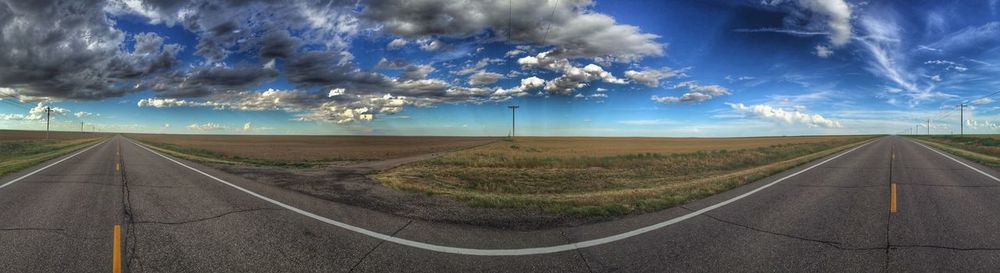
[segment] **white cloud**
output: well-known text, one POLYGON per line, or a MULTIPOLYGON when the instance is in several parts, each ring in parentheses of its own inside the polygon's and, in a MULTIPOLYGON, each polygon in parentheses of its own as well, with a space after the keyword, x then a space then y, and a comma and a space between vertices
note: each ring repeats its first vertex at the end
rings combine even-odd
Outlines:
POLYGON ((342 95, 344 95, 346 91, 344 88, 334 88, 330 90, 328 94, 328 97, 334 97, 342 95))
POLYGON ((629 78, 638 83, 653 87, 659 86, 659 81, 663 79, 686 76, 683 70, 673 70, 668 67, 664 67, 660 69, 646 69, 639 71, 629 70, 624 73, 625 77, 629 78))
POLYGON ((609 72, 605 71, 602 67, 596 64, 589 64, 581 68, 573 65, 565 58, 551 56, 552 51, 548 51, 540 53, 535 56, 528 56, 518 59, 518 63, 525 69, 540 68, 558 72, 562 72, 562 75, 554 79, 548 81, 544 89, 550 94, 563 95, 570 95, 577 89, 589 85, 589 82, 599 79, 606 83, 619 84, 626 84, 624 80, 614 76, 609 72))
POLYGON ((545 85, 546 81, 538 77, 532 76, 532 77, 521 79, 519 86, 508 89, 498 88, 492 95, 491 99, 500 101, 509 99, 513 96, 522 96, 527 94, 527 91, 541 87, 545 85))
POLYGON ((476 36, 490 29, 498 37, 516 44, 537 44, 554 47, 559 56, 570 58, 580 57, 595 58, 605 58, 615 61, 632 61, 648 56, 663 56, 665 46, 656 41, 660 36, 641 32, 639 27, 619 23, 613 17, 593 11, 593 0, 573 1, 470 1, 430 0, 419 2, 401 0, 376 2, 364 9, 369 18, 381 23, 388 32, 405 37, 427 37, 432 35, 462 38, 476 36))
POLYGON ((842 127, 838 121, 831 120, 817 114, 809 114, 793 110, 787 110, 760 104, 756 105, 745 105, 742 103, 727 103, 732 109, 749 117, 781 122, 787 124, 793 124, 804 125, 808 127, 815 127, 838 128, 842 127))
POLYGON ((421 40, 417 40, 417 44, 419 44, 420 48, 421 49, 425 51, 436 51, 441 49, 446 46, 445 45, 444 43, 439 40, 435 39, 419 39, 421 40))
POLYGON ((391 41, 387 44, 387 49, 392 50, 397 50, 407 45, 408 43, 407 39, 398 38, 391 41))
POLYGON ((469 85, 474 86, 481 86, 495 83, 504 77, 502 74, 484 71, 480 71, 470 76, 468 81, 469 85))
POLYGON ((826 58, 832 55, 833 51, 829 48, 825 46, 821 45, 816 45, 814 54, 822 58, 826 58))
POLYGON ((687 81, 675 85, 674 88, 687 88, 688 92, 679 97, 671 96, 666 96, 664 97, 652 95, 651 100, 660 103, 674 103, 691 102, 693 103, 707 101, 719 96, 730 94, 730 89, 717 85, 712 85, 702 86, 693 81, 687 81))
POLYGON ((198 124, 190 124, 190 125, 186 127, 191 130, 204 131, 211 131, 222 130, 226 128, 216 123, 208 122, 210 123, 198 124))
POLYGON ((243 126, 243 131, 249 131, 253 130, 252 123, 250 122, 246 122, 243 126))
POLYGON ((173 107, 190 107, 211 106, 215 106, 215 104, 208 102, 198 102, 172 98, 149 98, 145 99, 138 100, 137 106, 140 107, 168 108, 173 107))
POLYGON ((988 104, 994 102, 994 100, 988 97, 984 97, 984 98, 977 99, 971 102, 974 104, 988 104))
MULTIPOLYGON (((39 101, 33 108, 31 108, 27 114, 0 114, 0 120, 36 121, 45 120, 46 116, 46 107, 50 107, 39 101)), ((71 111, 67 109, 58 107, 51 107, 51 115, 54 116, 64 115, 70 113, 71 111)))
POLYGON ((88 112, 80 111, 73 114, 78 118, 80 118, 94 115, 96 114, 88 112))
POLYGON ((969 69, 965 66, 961 64, 952 61, 944 60, 929 60, 931 61, 927 61, 923 64, 936 65, 941 65, 945 66, 945 70, 952 70, 960 72, 964 72, 968 70, 969 69))
POLYGON ((843 0, 764 0, 762 4, 771 5, 778 5, 790 2, 795 2, 799 8, 812 13, 808 14, 794 13, 794 15, 803 17, 805 19, 824 24, 829 34, 830 43, 834 46, 841 46, 849 42, 852 35, 852 26, 850 21, 852 16, 851 6, 843 0))

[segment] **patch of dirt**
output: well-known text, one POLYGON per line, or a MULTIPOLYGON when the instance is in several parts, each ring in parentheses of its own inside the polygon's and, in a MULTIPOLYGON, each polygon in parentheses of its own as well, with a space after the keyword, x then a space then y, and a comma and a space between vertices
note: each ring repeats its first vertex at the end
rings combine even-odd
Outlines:
POLYGON ((301 169, 257 166, 209 164, 218 169, 258 182, 277 186, 331 201, 375 210, 414 219, 517 230, 530 230, 566 226, 571 226, 606 220, 598 217, 582 219, 557 215, 529 209, 502 209, 473 207, 460 201, 446 197, 395 190, 369 178, 368 175, 404 164, 434 158, 447 153, 441 152, 380 161, 374 161, 348 165, 333 165, 321 167, 301 169))

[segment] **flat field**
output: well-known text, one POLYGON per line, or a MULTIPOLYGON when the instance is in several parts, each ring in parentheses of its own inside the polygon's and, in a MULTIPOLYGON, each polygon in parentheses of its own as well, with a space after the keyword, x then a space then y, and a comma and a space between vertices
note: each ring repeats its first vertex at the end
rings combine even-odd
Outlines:
POLYGON ((87 146, 107 137, 108 135, 73 132, 50 132, 47 140, 45 131, 22 131, 0 130, 0 176, 14 172, 87 146))
POLYGON ((295 136, 127 135, 173 155, 212 164, 222 170, 256 181, 289 189, 325 199, 419 219, 521 229, 582 224, 619 216, 653 211, 682 204, 728 190, 854 146, 875 136, 818 136, 727 138, 609 138, 587 137, 521 137, 514 139, 445 137, 295 136))
POLYGON ((445 195, 469 202, 475 206, 495 208, 539 208, 545 211, 566 215, 597 216, 629 214, 633 212, 652 211, 684 203, 733 188, 810 161, 872 138, 868 136, 713 138, 540 138, 529 137, 495 143, 401 166, 371 176, 392 188, 435 195, 445 195))
POLYGON ((179 135, 157 134, 127 134, 126 136, 158 147, 193 155, 209 158, 261 165, 280 166, 310 166, 329 162, 348 161, 371 161, 393 159, 461 149, 496 141, 498 138, 472 137, 418 137, 396 136, 245 136, 223 135, 179 135))

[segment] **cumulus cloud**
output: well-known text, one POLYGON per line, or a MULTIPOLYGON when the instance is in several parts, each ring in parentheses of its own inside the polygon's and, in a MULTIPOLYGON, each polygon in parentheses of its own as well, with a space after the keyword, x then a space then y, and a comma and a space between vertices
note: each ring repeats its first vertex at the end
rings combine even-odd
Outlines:
POLYGON ((398 38, 391 41, 387 44, 387 49, 392 50, 396 50, 400 49, 408 44, 408 42, 406 39, 398 38))
POLYGON ((829 48, 825 46, 821 45, 816 45, 814 54, 822 58, 826 58, 832 55, 833 55, 833 51, 829 48))
POLYGON ((86 117, 91 116, 95 116, 96 114, 90 112, 80 111, 78 112, 74 112, 76 113, 72 114, 78 118, 86 117))
POLYGON ((46 109, 50 108, 51 112, 50 113, 51 116, 58 116, 65 115, 71 113, 71 111, 67 109, 59 107, 52 107, 48 105, 43 102, 38 102, 34 107, 30 108, 27 114, 0 114, 0 120, 8 120, 31 121, 38 121, 45 120, 46 116, 46 109))
POLYGON ((474 86, 481 86, 495 83, 504 77, 502 74, 484 71, 480 71, 470 76, 468 81, 469 85, 474 86))
POLYGON ((136 103, 140 108, 195 107, 255 111, 267 109, 294 112, 299 120, 322 120, 342 123, 369 120, 378 115, 400 112, 404 107, 427 107, 442 103, 479 103, 526 95, 527 91, 542 88, 550 94, 570 95, 595 81, 621 85, 637 79, 616 76, 605 69, 617 62, 630 62, 665 54, 658 37, 593 10, 593 0, 533 2, 423 0, 419 1, 382 0, 362 1, 295 1, 291 2, 207 0, 183 1, 125 0, 60 1, 56 4, 16 1, 0 5, 0 47, 10 54, 0 54, 0 91, 27 102, 51 99, 100 99, 149 90, 155 94, 136 103), (511 59, 544 48, 549 51, 534 56, 537 65, 531 67, 554 71, 560 74, 550 81, 529 75, 529 71, 494 72, 504 59, 478 58, 448 72, 465 77, 466 81, 457 78, 435 79, 436 67, 454 65, 436 59, 427 64, 389 63, 360 68, 351 53, 352 40, 364 31, 380 31, 391 40, 386 46, 390 50, 412 46, 438 54, 472 56, 479 52, 453 40, 470 38, 482 41, 505 40, 516 47, 504 55, 511 59), (148 23, 182 28, 195 36, 194 43, 185 48, 156 33, 125 33, 115 21, 125 15, 148 19, 148 23), (294 90, 244 91, 280 78, 288 80, 294 90), (521 79, 520 85, 507 88, 491 86, 506 78, 521 79), (181 53, 198 55, 201 59, 179 67, 181 53), (520 16, 513 18, 507 13, 508 6, 520 16))
POLYGON ((131 37, 114 27, 114 22, 107 18, 102 8, 102 1, 68 1, 57 3, 29 1, 11 1, 0 5, 0 47, 6 53, 0 55, 0 87, 17 89, 19 95, 36 97, 62 99, 98 99, 122 95, 137 91, 132 85, 121 85, 120 82, 136 80, 171 69, 177 63, 176 55, 181 48, 175 44, 164 45, 161 37, 151 33, 139 33, 131 37), (123 45, 127 38, 136 42, 130 50, 123 45))
POLYGON ((742 103, 727 103, 732 109, 749 117, 779 122, 786 124, 799 125, 803 125, 811 128, 815 127, 836 128, 842 127, 838 121, 828 119, 818 114, 810 114, 801 112, 797 110, 787 110, 766 105, 761 104, 753 105, 745 105, 742 103))
POLYGON ((596 64, 589 64, 583 67, 574 66, 567 58, 557 57, 552 55, 553 51, 541 52, 535 56, 528 56, 518 59, 518 63, 525 69, 539 68, 563 73, 560 76, 547 82, 544 89, 549 93, 557 95, 570 95, 577 89, 587 86, 591 81, 600 80, 607 83, 618 84, 626 84, 625 80, 616 77, 609 72, 605 71, 602 67, 596 64))
POLYGON ((679 97, 671 96, 652 96, 651 100, 660 103, 679 103, 690 102, 692 103, 708 101, 715 97, 730 94, 730 89, 717 85, 705 85, 707 86, 700 85, 693 81, 687 81, 675 85, 674 88, 685 88, 689 90, 679 97))
POLYGON ((624 76, 638 83, 646 85, 650 87, 658 87, 660 80, 676 77, 686 76, 683 71, 674 70, 668 67, 664 67, 659 69, 646 69, 638 71, 634 70, 629 70, 625 72, 624 76))
POLYGON ((220 91, 244 88, 251 86, 276 78, 279 72, 272 67, 241 65, 236 67, 216 66, 195 68, 189 71, 177 71, 159 76, 148 82, 145 86, 163 96, 172 97, 199 97, 220 91))
POLYGON ((287 30, 278 29, 276 30, 270 30, 263 35, 260 39, 259 46, 259 56, 264 59, 287 58, 294 56, 301 42, 298 38, 292 37, 287 30))
POLYGON ((520 80, 520 85, 509 89, 499 88, 493 92, 492 97, 493 100, 503 101, 509 99, 514 96, 522 96, 527 94, 527 92, 532 90, 546 85, 546 81, 538 77, 532 76, 533 77, 525 78, 520 80))
POLYGON ((658 36, 641 32, 638 27, 618 23, 614 18, 591 10, 594 3, 590 0, 548 2, 546 6, 541 7, 537 1, 463 1, 437 0, 417 1, 395 0, 374 0, 366 3, 361 17, 382 24, 389 32, 406 37, 420 38, 434 35, 463 38, 472 36, 491 29, 497 36, 517 42, 552 45, 556 47, 555 55, 566 57, 610 57, 614 60, 633 60, 647 56, 658 56, 664 54, 664 46, 656 41, 658 36), (510 18, 511 13, 519 15, 510 18))
POLYGON ((190 125, 186 127, 191 130, 204 131, 214 131, 223 130, 226 128, 225 127, 221 125, 216 123, 208 122, 209 123, 199 124, 190 124, 190 125))

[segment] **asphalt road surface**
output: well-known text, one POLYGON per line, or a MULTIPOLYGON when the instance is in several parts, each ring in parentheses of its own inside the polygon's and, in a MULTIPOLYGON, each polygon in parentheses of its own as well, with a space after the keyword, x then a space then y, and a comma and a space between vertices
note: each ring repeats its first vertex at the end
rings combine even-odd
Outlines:
POLYGON ((521 232, 417 221, 323 200, 250 181, 194 163, 159 155, 118 135, 93 147, 0 179, 0 272, 112 272, 118 259, 126 272, 1000 272, 1000 179, 999 171, 940 153, 902 137, 885 137, 730 191, 679 207, 611 222, 568 228, 521 232), (120 245, 116 247, 115 225, 120 226, 120 245))

